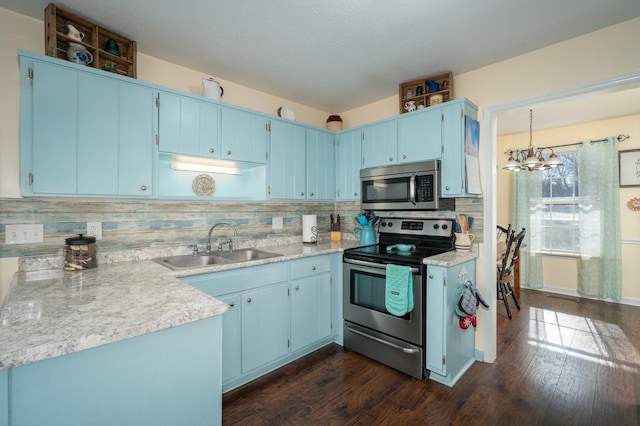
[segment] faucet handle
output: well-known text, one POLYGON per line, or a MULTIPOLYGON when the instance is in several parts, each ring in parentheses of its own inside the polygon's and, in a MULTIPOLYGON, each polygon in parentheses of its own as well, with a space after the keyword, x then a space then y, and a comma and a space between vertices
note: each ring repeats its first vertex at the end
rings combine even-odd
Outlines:
POLYGON ((195 256, 197 256, 199 252, 199 249, 197 244, 192 244, 188 245, 188 247, 193 249, 192 255, 195 256))

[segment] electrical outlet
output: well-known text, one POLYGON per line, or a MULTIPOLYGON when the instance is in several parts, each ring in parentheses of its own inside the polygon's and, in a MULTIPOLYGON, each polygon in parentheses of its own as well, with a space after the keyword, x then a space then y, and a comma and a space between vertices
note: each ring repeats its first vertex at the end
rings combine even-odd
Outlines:
POLYGON ((272 229, 282 229, 283 227, 283 218, 281 217, 273 217, 272 220, 272 229))
POLYGON ((87 236, 91 236, 96 238, 96 240, 102 240, 102 223, 100 222, 88 222, 87 225, 87 236))
POLYGON ((44 240, 43 224, 19 224, 15 225, 5 225, 5 244, 19 244, 38 243, 42 243, 44 240))

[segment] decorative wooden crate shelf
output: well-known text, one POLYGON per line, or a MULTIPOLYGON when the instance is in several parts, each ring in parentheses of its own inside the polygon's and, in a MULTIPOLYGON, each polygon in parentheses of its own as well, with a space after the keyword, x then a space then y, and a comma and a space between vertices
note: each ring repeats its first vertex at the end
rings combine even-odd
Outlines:
POLYGON ((67 53, 69 42, 81 43, 93 56, 93 61, 88 66, 117 73, 129 77, 136 78, 136 63, 137 51, 136 42, 97 24, 70 11, 64 9, 52 3, 45 8, 45 51, 46 55, 61 59, 68 60, 67 53), (85 35, 81 42, 67 36, 69 23, 85 35), (114 55, 105 50, 105 42, 110 39, 116 40, 120 56, 114 55))
POLYGON ((434 95, 442 95, 442 102, 446 102, 454 99, 453 84, 453 77, 451 72, 428 76, 415 80, 402 83, 399 86, 399 110, 400 114, 408 112, 405 108, 405 103, 409 101, 414 101, 417 108, 421 103, 426 107, 435 104, 434 95), (438 84, 439 90, 437 91, 429 92, 429 88, 427 84, 428 79, 438 84), (410 90, 411 96, 407 96, 407 90, 410 90), (417 93, 423 93, 418 96, 417 93))

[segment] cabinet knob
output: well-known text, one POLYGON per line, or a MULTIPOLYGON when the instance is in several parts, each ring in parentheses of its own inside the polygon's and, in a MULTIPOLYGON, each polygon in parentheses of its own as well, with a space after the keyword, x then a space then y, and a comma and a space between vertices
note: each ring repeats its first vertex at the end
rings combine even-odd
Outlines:
POLYGON ((428 277, 429 279, 433 279, 434 277, 433 273, 432 275, 431 273, 428 277))
POLYGON ((214 153, 215 152, 214 148, 210 148, 209 151, 210 153, 214 153))
POLYGON ((407 155, 403 155, 402 158, 405 159, 407 158, 407 155))
POLYGON ((445 188, 446 190, 450 190, 450 186, 446 186, 445 188))
POLYGON ((144 185, 143 185, 139 188, 143 191, 144 191, 148 188, 144 185))
POLYGON ((312 271, 315 271, 316 270, 316 266, 313 266, 312 269, 312 271))
POLYGON ((392 162, 393 160, 394 162, 393 157, 389 157, 389 161, 392 162))
POLYGON ((230 302, 229 305, 230 307, 234 307, 235 306, 235 302, 230 302))
POLYGON ((302 192, 301 191, 300 196, 304 196, 304 192, 302 192))
POLYGON ((229 149, 226 153, 227 155, 231 155, 232 151, 230 150, 229 149))
POLYGON ((312 193, 311 191, 310 196, 313 197, 314 195, 313 191, 312 193))
POLYGON ((356 196, 357 198, 358 194, 357 192, 356 192, 354 192, 354 196, 356 196))
POLYGON ((247 301, 247 303, 251 303, 252 299, 250 298, 248 298, 247 301))
POLYGON ((295 291, 298 291, 299 290, 299 286, 295 286, 295 291))

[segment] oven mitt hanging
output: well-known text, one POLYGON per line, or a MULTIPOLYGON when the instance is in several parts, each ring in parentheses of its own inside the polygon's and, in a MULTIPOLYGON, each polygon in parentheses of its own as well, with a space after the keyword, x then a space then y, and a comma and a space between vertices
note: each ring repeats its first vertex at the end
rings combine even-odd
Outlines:
POLYGON ((475 326, 477 325, 475 313, 477 308, 481 303, 485 308, 489 307, 475 286, 471 281, 468 281, 459 287, 456 293, 456 304, 455 308, 456 312, 460 318, 460 327, 463 329, 467 329, 471 325, 475 326))
POLYGON ((414 309, 413 290, 413 279, 410 267, 390 264, 389 263, 386 267, 385 298, 385 306, 388 312, 397 316, 402 316, 414 309))

